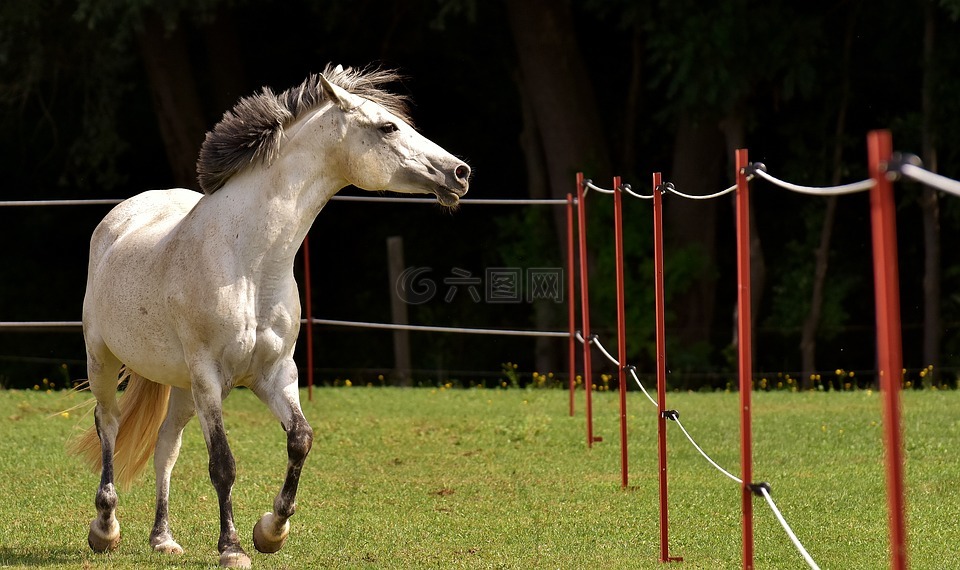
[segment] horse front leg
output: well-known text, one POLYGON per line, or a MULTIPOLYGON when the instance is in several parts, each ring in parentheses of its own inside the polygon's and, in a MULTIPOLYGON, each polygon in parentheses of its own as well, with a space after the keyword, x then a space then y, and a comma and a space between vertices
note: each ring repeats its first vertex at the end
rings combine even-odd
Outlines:
POLYGON ((156 510, 155 523, 150 535, 150 544, 155 551, 170 554, 182 554, 183 550, 173 537, 169 521, 169 495, 171 474, 178 457, 182 441, 182 433, 185 426, 194 414, 194 404, 191 391, 178 388, 172 388, 167 416, 160 428, 154 458, 156 481, 156 510))
MULTIPOLYGON (((251 560, 241 547, 234 522, 232 502, 232 487, 236 478, 236 469, 235 462, 227 440, 222 418, 222 409, 223 387, 219 381, 206 381, 195 377, 193 383, 194 402, 208 449, 210 478, 218 497, 220 516, 220 533, 218 541, 219 561, 221 567, 248 569, 251 567, 251 560)), ((218 378, 215 374, 209 378, 218 378)))
POLYGON ((302 468, 312 446, 313 438, 313 430, 303 415, 300 404, 297 375, 295 365, 291 362, 284 369, 288 372, 280 377, 281 381, 273 385, 259 385, 253 389, 260 399, 264 401, 280 421, 287 435, 288 462, 285 479, 280 491, 274 500, 272 512, 265 513, 257 522, 253 531, 254 548, 263 553, 275 553, 282 547, 288 535, 290 526, 289 519, 296 511, 296 497, 302 468))

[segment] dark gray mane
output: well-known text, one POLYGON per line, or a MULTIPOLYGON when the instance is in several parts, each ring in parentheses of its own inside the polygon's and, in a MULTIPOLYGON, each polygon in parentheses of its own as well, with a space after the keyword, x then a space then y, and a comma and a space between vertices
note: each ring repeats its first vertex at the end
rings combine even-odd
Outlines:
MULTIPOLYGON (((268 164, 279 155, 285 127, 327 101, 318 74, 311 74, 303 83, 276 96, 268 86, 256 94, 241 99, 204 138, 197 164, 198 179, 203 192, 210 195, 221 188, 229 178, 255 162, 268 164)), ((329 82, 365 99, 375 102, 407 122, 411 123, 404 97, 384 90, 382 86, 401 78, 392 70, 373 70, 338 69, 328 64, 322 74, 329 82)))

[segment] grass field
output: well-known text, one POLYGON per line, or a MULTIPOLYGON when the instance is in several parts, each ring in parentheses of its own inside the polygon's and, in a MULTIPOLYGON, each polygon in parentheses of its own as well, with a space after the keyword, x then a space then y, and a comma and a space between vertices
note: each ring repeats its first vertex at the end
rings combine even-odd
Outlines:
MULTIPOLYGON (((317 435, 304 475, 291 537, 280 554, 252 554, 254 568, 661 568, 659 554, 655 411, 641 395, 630 393, 631 491, 620 490, 616 393, 595 394, 595 429, 606 441, 586 449, 583 415, 566 415, 566 394, 558 390, 442 390, 351 387, 318 389, 304 410, 317 435)), ((55 414, 83 398, 74 394, 0 390, 0 567, 105 568, 202 568, 216 564, 217 504, 207 476, 206 453, 196 420, 188 426, 174 478, 171 506, 175 534, 187 553, 174 559, 151 553, 147 541, 153 517, 152 473, 120 498, 119 514, 124 536, 118 552, 96 556, 86 548, 86 534, 98 478, 64 453, 63 441, 78 427, 78 414, 55 414)), ((754 397, 755 478, 770 482, 776 503, 821 568, 888 568, 886 509, 878 393, 860 391, 845 393, 757 393, 754 397)), ((951 568, 960 540, 960 392, 908 392, 904 394, 911 569, 951 568)), ((669 425, 671 554, 685 558, 679 569, 741 568, 739 487, 707 464, 685 440, 676 425, 669 425)), ((248 391, 237 391, 228 399, 225 420, 239 467, 233 502, 245 549, 252 551, 251 528, 277 492, 285 464, 284 434, 268 412, 248 391)), ((737 394, 669 394, 668 405, 679 410, 685 427, 720 465, 739 472, 737 394)), ((763 501, 755 499, 756 568, 779 569, 807 567, 763 501)))

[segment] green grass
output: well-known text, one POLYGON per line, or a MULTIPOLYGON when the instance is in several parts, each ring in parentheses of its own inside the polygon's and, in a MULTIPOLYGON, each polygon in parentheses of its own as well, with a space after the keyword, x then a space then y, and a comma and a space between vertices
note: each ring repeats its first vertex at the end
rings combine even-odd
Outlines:
MULTIPOLYGON (((606 441, 586 449, 581 392, 577 417, 566 416, 566 394, 558 390, 448 390, 355 388, 319 388, 304 409, 317 434, 304 474, 291 536, 283 550, 276 555, 251 554, 256 568, 659 568, 655 409, 640 395, 630 392, 630 491, 620 490, 617 393, 595 394, 595 430, 606 441)), ((170 559, 150 552, 147 542, 153 516, 152 474, 119 499, 123 541, 118 551, 107 556, 89 553, 85 540, 98 478, 64 453, 63 441, 78 427, 78 414, 52 415, 83 398, 63 393, 0 391, 0 566, 80 568, 202 568, 216 564, 217 506, 207 475, 205 451, 197 422, 189 424, 174 478, 171 506, 175 534, 187 553, 170 559)), ((822 568, 887 568, 887 522, 878 393, 861 391, 846 393, 756 393, 754 397, 755 479, 770 481, 776 503, 822 568)), ((940 569, 960 542, 960 392, 904 393, 911 568, 940 569)), ((686 560, 678 569, 740 568, 740 498, 738 486, 708 465, 685 440, 676 425, 669 425, 670 553, 686 560)), ((245 549, 253 551, 250 533, 256 518, 270 507, 285 465, 284 433, 250 392, 237 391, 228 399, 225 419, 239 468, 233 502, 245 549)), ((715 460, 736 474, 739 470, 737 394, 669 394, 685 426, 715 460)), ((756 568, 802 568, 806 567, 762 499, 755 499, 756 568)))

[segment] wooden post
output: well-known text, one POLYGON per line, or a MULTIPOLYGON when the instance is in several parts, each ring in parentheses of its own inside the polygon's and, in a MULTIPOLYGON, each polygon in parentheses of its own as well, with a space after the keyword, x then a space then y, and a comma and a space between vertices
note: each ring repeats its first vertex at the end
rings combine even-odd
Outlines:
MULTIPOLYGON (((403 240, 401 236, 392 236, 387 238, 388 269, 391 305, 391 320, 393 324, 408 325, 408 309, 406 301, 399 296, 397 288, 399 280, 404 270, 403 240)), ((411 352, 409 336, 409 330, 394 330, 393 335, 394 364, 393 379, 396 384, 402 386, 411 386, 411 352)))

